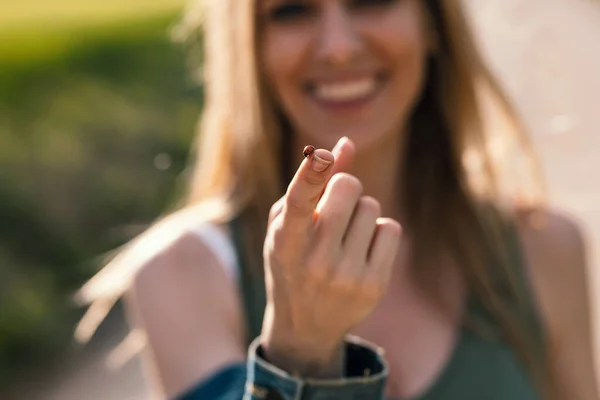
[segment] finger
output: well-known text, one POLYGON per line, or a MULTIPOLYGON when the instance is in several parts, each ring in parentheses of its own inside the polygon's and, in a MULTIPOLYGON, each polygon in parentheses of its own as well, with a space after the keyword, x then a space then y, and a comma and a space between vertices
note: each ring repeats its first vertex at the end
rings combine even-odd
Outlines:
POLYGON ((376 230, 368 257, 367 266, 365 273, 365 279, 370 280, 375 280, 382 284, 386 285, 390 278, 393 269, 394 263, 400 242, 401 230, 400 224, 395 220, 388 218, 378 218, 376 230))
MULTIPOLYGON (((334 165, 331 167, 331 171, 321 192, 319 198, 323 196, 326 186, 329 182, 332 176, 338 173, 343 172, 351 173, 356 153, 356 146, 348 137, 341 137, 331 152, 334 157, 334 165)), ((318 217, 316 214, 315 219, 318 217)))
POLYGON ((326 246, 340 246, 342 242, 353 214, 363 190, 361 182, 355 176, 345 173, 338 173, 332 177, 317 207, 319 238, 324 242, 326 246))
POLYGON ((381 215, 381 208, 379 202, 371 196, 364 196, 359 199, 345 236, 343 240, 343 249, 344 257, 350 261, 354 261, 350 264, 362 266, 367 262, 368 253, 376 231, 377 224, 377 220, 381 215))
POLYGON ((284 213, 284 226, 288 229, 298 232, 306 231, 307 227, 311 225, 313 221, 313 215, 321 194, 331 173, 331 167, 334 161, 334 157, 332 153, 324 149, 317 149, 310 155, 304 159, 288 187, 282 212, 284 213))
POLYGON ((353 173, 352 169, 356 155, 356 147, 353 141, 346 137, 342 137, 338 142, 334 148, 332 149, 332 153, 335 158, 335 162, 332 168, 331 175, 341 172, 353 173))

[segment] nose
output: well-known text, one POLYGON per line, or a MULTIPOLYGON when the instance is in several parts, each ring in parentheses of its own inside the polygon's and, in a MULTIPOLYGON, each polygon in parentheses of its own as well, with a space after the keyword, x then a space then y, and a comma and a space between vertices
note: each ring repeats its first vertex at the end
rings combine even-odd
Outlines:
POLYGON ((329 2, 330 6, 323 10, 317 42, 317 46, 316 55, 319 60, 332 64, 343 64, 352 60, 359 52, 361 44, 360 39, 353 24, 352 17, 340 2, 329 2))

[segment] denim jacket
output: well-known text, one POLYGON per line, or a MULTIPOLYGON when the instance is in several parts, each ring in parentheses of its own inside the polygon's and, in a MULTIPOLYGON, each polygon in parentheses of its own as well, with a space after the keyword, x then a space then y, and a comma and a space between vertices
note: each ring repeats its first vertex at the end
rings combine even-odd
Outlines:
POLYGON ((233 365, 223 369, 176 399, 177 400, 333 400, 341 399, 348 400, 378 400, 383 399, 388 370, 380 349, 374 345, 357 338, 349 336, 346 341, 346 370, 345 377, 338 379, 320 380, 295 377, 267 362, 262 356, 259 338, 255 339, 250 345, 246 364, 233 365))

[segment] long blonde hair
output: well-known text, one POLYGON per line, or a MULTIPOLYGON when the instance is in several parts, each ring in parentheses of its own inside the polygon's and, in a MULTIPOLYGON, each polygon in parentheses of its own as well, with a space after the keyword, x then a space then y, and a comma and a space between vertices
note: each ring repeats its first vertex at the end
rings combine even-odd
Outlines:
MULTIPOLYGON (((426 0, 426 4, 437 35, 438 49, 428 62, 427 80, 411 122, 403 179, 407 220, 405 228, 415 240, 415 274, 426 290, 436 297, 434 250, 447 245, 452 251, 473 294, 498 323, 498 333, 510 343, 538 382, 547 382, 549 375, 537 350, 535 334, 520 317, 530 303, 507 254, 511 251, 505 232, 507 213, 500 211, 504 200, 518 194, 522 200, 539 201, 543 192, 538 165, 518 116, 479 53, 459 0, 426 0), (529 178, 515 184, 514 171, 506 167, 518 168, 520 176, 529 178)), ((255 1, 223 0, 196 0, 176 32, 180 37, 193 38, 203 31, 203 80, 206 102, 194 151, 195 162, 188 196, 179 210, 162 219, 144 234, 130 243, 80 290, 79 300, 92 305, 75 332, 82 339, 88 339, 111 307, 127 289, 135 272, 158 247, 167 245, 190 221, 209 220, 225 222, 237 216, 243 221, 247 260, 252 265, 261 266, 262 246, 269 208, 284 192, 286 181, 285 156, 289 150, 288 135, 289 122, 277 110, 265 87, 257 56, 255 1)))

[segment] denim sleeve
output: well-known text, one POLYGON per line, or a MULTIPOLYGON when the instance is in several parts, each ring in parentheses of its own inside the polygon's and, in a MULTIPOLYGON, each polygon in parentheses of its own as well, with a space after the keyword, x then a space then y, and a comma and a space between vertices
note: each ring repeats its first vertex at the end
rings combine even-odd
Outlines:
POLYGON ((292 376, 286 372, 268 363, 261 355, 261 350, 258 338, 254 340, 249 349, 247 365, 247 376, 244 400, 336 400, 340 399, 351 400, 379 400, 384 398, 385 383, 387 379, 388 369, 380 350, 375 346, 355 337, 348 337, 346 343, 346 370, 345 377, 338 379, 319 380, 315 379, 306 379, 292 376))
POLYGON ((261 354, 259 338, 255 339, 250 346, 246 365, 240 364, 230 366, 223 369, 175 400, 329 400, 383 400, 388 370, 380 350, 375 346, 354 337, 348 337, 346 344, 346 373, 344 378, 327 380, 306 379, 295 377, 265 361, 261 354))

